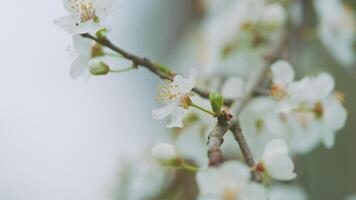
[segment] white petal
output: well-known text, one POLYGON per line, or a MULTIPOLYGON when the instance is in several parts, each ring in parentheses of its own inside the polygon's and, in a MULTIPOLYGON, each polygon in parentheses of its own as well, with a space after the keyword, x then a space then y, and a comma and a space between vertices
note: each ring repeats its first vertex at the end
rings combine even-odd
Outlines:
POLYGON ((222 182, 221 184, 221 175, 219 171, 219 168, 209 168, 206 170, 201 171, 196 174, 196 179, 198 186, 200 194, 200 199, 209 199, 209 197, 218 197, 223 193, 224 187, 224 183, 222 182))
POLYGON ((60 27, 64 30, 68 32, 69 33, 74 33, 76 29, 76 25, 78 22, 78 17, 77 19, 76 15, 69 15, 64 17, 58 18, 54 20, 54 24, 60 27))
POLYGON ((270 157, 270 159, 264 161, 265 166, 268 174, 274 179, 279 180, 286 181, 294 179, 297 175, 293 172, 294 170, 294 165, 290 157, 286 155, 275 155, 274 157, 270 157))
POLYGON ((326 148, 330 149, 334 146, 335 142, 335 132, 331 130, 327 127, 321 127, 322 130, 323 142, 326 148))
POLYGON ((172 84, 177 86, 178 93, 179 92, 183 94, 185 94, 189 92, 190 92, 195 85, 196 77, 197 76, 197 72, 195 69, 191 68, 190 75, 188 79, 184 78, 183 76, 178 74, 178 75, 175 76, 172 84))
POLYGON ((325 123, 326 126, 333 130, 339 130, 344 127, 347 119, 347 112, 346 110, 341 103, 336 97, 331 97, 325 102, 323 107, 324 107, 323 119, 325 123))
POLYGON ((295 74, 293 69, 291 65, 286 61, 281 60, 274 63, 271 68, 272 74, 272 78, 274 83, 276 84, 285 85, 291 83, 294 79, 295 74))
POLYGON ((241 194, 238 199, 245 200, 267 200, 267 198, 265 190, 263 186, 259 184, 255 183, 251 183, 241 191, 241 194))
POLYGON ((94 4, 95 4, 96 11, 96 15, 98 16, 100 20, 104 19, 107 15, 111 13, 114 9, 115 4, 113 0, 95 0, 94 4))
POLYGON ((153 109, 152 111, 152 115, 154 119, 159 120, 163 119, 167 117, 173 112, 174 108, 172 106, 168 105, 157 109, 153 109))
POLYGON ((79 23, 76 27, 74 31, 75 34, 80 34, 89 33, 93 35, 94 35, 103 27, 100 24, 96 23, 92 20, 89 21, 81 23, 79 23))
POLYGON ((241 97, 244 93, 244 84, 243 80, 239 77, 235 77, 227 79, 222 88, 222 95, 227 98, 237 98, 241 97))
POLYGON ((70 69, 70 74, 72 78, 76 79, 83 75, 87 74, 88 70, 88 63, 90 59, 89 57, 83 56, 78 56, 73 62, 70 69))
POLYGON ((319 99, 323 99, 328 97, 329 96, 330 96, 334 89, 335 85, 335 81, 333 77, 330 74, 326 73, 322 73, 318 75, 313 82, 313 87, 315 94, 319 99))
POLYGON ((285 141, 280 139, 275 139, 271 141, 265 146, 265 153, 264 157, 270 155, 277 155, 275 154, 283 155, 287 155, 289 150, 288 151, 288 147, 285 141))
POLYGON ((63 0, 63 5, 66 10, 70 13, 75 13, 75 1, 73 0, 63 0))
POLYGON ((171 122, 165 127, 170 128, 182 128, 184 126, 182 120, 183 122, 184 113, 184 109, 180 107, 175 108, 171 114, 171 122))
POLYGON ((246 165, 238 161, 227 161, 229 162, 225 162, 221 167, 221 169, 225 174, 230 176, 229 178, 233 180, 234 183, 233 184, 237 186, 241 186, 246 184, 250 179, 251 174, 250 171, 246 165))
POLYGON ((151 151, 152 156, 158 161, 164 163, 170 162, 172 160, 178 157, 177 151, 175 147, 175 146, 172 145, 167 143, 159 143, 152 148, 151 151))
POLYGON ((73 35, 73 43, 74 47, 78 52, 80 55, 90 57, 91 55, 92 41, 88 39, 81 37, 83 36, 77 35, 73 35))
POLYGON ((189 91, 194 88, 196 82, 196 78, 198 73, 198 71, 193 68, 190 69, 190 74, 188 80, 188 88, 190 88, 189 91))

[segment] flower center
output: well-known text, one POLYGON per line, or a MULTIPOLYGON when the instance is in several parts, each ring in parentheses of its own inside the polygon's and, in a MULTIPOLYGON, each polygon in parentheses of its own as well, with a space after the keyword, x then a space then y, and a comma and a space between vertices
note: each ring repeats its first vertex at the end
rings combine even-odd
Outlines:
MULTIPOLYGON (((81 22, 81 23, 89 21, 93 19, 95 20, 97 18, 96 14, 96 10, 92 2, 86 2, 82 0, 74 0, 74 1, 74 5, 72 7, 77 13, 80 18, 81 22)), ((73 0, 69 0, 69 1, 73 1, 73 0)))
POLYGON ((163 104, 168 104, 172 103, 176 100, 179 95, 179 92, 174 92, 173 89, 177 86, 172 85, 172 83, 170 80, 166 80, 167 85, 163 85, 159 86, 158 91, 158 95, 156 98, 157 101, 163 104))
POLYGON ((224 200, 236 200, 237 196, 238 191, 237 193, 237 191, 232 189, 226 188, 225 190, 224 188, 223 199, 224 200))
POLYGON ((287 95, 285 89, 282 87, 276 84, 273 84, 270 89, 270 93, 272 97, 273 96, 275 99, 280 100, 282 99, 287 95))
POLYGON ((318 119, 322 118, 323 114, 324 111, 323 106, 321 102, 317 102, 315 105, 314 110, 314 112, 317 118, 320 118, 318 119))

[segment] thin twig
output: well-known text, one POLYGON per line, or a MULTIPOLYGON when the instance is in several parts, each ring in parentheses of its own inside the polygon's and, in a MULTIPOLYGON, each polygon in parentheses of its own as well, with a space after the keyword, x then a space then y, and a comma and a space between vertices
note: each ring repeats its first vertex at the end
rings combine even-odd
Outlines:
MULTIPOLYGON (((138 56, 134 54, 128 52, 122 49, 115 45, 109 40, 105 37, 101 38, 97 38, 89 34, 82 34, 82 37, 90 39, 112 50, 121 55, 125 58, 131 61, 132 61, 135 66, 141 66, 146 68, 154 74, 158 76, 163 79, 169 80, 173 80, 175 73, 174 73, 170 71, 162 65, 158 63, 154 62, 147 58, 138 56)), ((191 90, 193 91, 203 98, 209 98, 210 93, 199 88, 196 87, 191 90)), ((229 106, 233 103, 233 100, 231 99, 225 99, 224 105, 229 106)))

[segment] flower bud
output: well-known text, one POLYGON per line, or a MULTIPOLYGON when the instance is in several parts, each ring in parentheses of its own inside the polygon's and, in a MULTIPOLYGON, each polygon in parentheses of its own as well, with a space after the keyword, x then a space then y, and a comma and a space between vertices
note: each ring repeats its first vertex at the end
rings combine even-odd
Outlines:
POLYGON ((180 159, 176 149, 173 145, 165 143, 159 143, 152 148, 151 151, 152 156, 159 162, 164 165, 176 166, 180 165, 179 159, 180 161, 180 159))
POLYGON ((89 61, 89 70, 92 75, 105 75, 109 73, 110 69, 108 65, 102 61, 98 59, 93 59, 89 61))
POLYGON ((218 113, 220 112, 222 107, 224 103, 224 99, 223 99, 222 95, 216 92, 212 92, 209 96, 209 99, 211 104, 212 110, 215 112, 213 113, 218 113))

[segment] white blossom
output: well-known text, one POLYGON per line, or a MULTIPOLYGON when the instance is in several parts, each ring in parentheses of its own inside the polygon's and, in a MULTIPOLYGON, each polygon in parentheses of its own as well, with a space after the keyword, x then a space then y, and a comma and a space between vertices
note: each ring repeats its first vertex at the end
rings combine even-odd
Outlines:
POLYGON ((272 178, 278 180, 286 181, 294 179, 297 176, 294 172, 294 165, 292 159, 288 156, 289 151, 287 145, 285 141, 278 139, 276 139, 271 141, 265 146, 265 150, 262 156, 262 158, 260 162, 256 165, 256 170, 259 171, 264 172, 272 178))
POLYGON ((176 161, 179 157, 176 147, 171 144, 165 143, 160 143, 156 145, 151 149, 151 153, 153 157, 154 158, 159 162, 163 164, 170 164, 176 161))
POLYGON ((252 183, 250 180, 250 172, 249 168, 245 165, 238 161, 227 161, 217 168, 209 168, 206 170, 199 172, 196 176, 197 181, 200 193, 198 199, 201 200, 218 200, 222 199, 235 200, 265 200, 266 196, 264 188, 260 185, 256 183, 252 183))
POLYGON ((69 14, 68 16, 62 17, 55 20, 54 19, 54 23, 69 33, 79 34, 88 33, 95 33, 102 28, 100 21, 106 17, 111 11, 113 4, 113 0, 63 0, 63 4, 66 10, 69 14))
POLYGON ((170 170, 166 168, 162 167, 149 156, 145 154, 134 155, 130 155, 130 160, 126 160, 121 166, 120 171, 120 180, 117 193, 119 199, 132 200, 143 200, 149 198, 154 198, 161 193, 160 192, 165 190, 169 184, 173 180, 174 174, 174 170, 170 170))
POLYGON ((187 79, 180 75, 176 75, 173 81, 167 81, 167 85, 160 87, 159 96, 158 94, 157 100, 165 105, 164 107, 156 109, 152 111, 153 118, 158 120, 163 119, 171 115, 171 122, 167 126, 167 128, 171 128, 176 127, 180 128, 184 126, 182 120, 184 116, 184 109, 188 109, 191 103, 190 97, 192 96, 191 90, 194 88, 197 74, 197 70, 191 69, 189 78, 187 79))
POLYGON ((302 91, 302 97, 304 105, 301 106, 301 110, 307 110, 304 112, 308 112, 308 107, 314 115, 314 120, 303 121, 303 123, 309 125, 307 126, 316 127, 314 131, 319 131, 321 137, 324 144, 327 148, 333 147, 335 138, 335 133, 339 130, 344 127, 347 117, 347 112, 338 98, 333 94, 335 82, 331 74, 323 73, 315 77, 308 77, 301 81, 303 81, 308 83, 306 88, 302 91))
POLYGON ((356 31, 356 21, 352 9, 343 4, 342 0, 315 0, 314 3, 320 22, 319 23, 319 35, 321 40, 329 52, 333 55, 336 60, 342 64, 347 67, 352 67, 355 62, 355 53, 353 45, 356 39, 355 37, 356 31))

